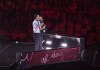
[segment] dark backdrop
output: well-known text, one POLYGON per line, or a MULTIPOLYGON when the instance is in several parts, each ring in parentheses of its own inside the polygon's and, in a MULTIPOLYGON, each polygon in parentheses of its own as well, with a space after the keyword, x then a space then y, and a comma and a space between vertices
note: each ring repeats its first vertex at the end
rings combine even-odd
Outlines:
POLYGON ((100 0, 0 0, 0 41, 3 42, 12 42, 18 40, 16 41, 27 42, 33 42, 33 36, 32 38, 33 33, 32 28, 33 15, 36 13, 38 13, 42 15, 44 18, 46 26, 47 24, 48 29, 46 33, 53 34, 57 34, 64 35, 68 36, 81 37, 85 38, 87 47, 88 46, 91 46, 100 42, 100 7, 99 9, 100 0))

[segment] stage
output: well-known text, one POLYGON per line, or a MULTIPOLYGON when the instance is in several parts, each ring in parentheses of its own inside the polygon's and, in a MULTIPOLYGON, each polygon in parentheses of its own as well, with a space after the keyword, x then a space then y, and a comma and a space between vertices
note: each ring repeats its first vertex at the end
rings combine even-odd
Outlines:
MULTIPOLYGON (((24 45, 20 43, 18 44, 14 43, 13 42, 10 46, 9 43, 4 44, 6 45, 2 45, 5 47, 1 47, 0 58, 0 70, 2 69, 5 70, 20 70, 20 66, 19 68, 16 60, 16 52, 21 52, 22 53, 29 52, 33 52, 34 51, 34 47, 32 46, 35 44, 29 43, 31 44, 24 43, 24 45)), ((49 70, 53 70, 57 69, 58 70, 62 70, 62 68, 70 70, 74 69, 81 70, 79 69, 86 70, 84 69, 98 70, 96 69, 100 70, 97 68, 100 68, 100 67, 96 67, 92 66, 87 63, 82 61, 83 60, 78 59, 80 60, 74 61, 65 62, 59 63, 49 64, 33 66, 27 69, 28 70, 44 70, 48 69, 49 70)))
POLYGON ((0 48, 0 69, 20 69, 18 70, 23 69, 31 69, 36 70, 41 69, 45 70, 44 69, 50 68, 50 70, 54 70, 56 69, 61 70, 63 68, 73 69, 75 68, 80 70, 81 68, 85 69, 84 68, 94 69, 98 67, 99 63, 97 59, 100 54, 99 55, 97 51, 95 51, 85 50, 84 47, 84 39, 82 38, 70 37, 54 35, 46 35, 43 40, 43 50, 37 51, 34 50, 34 44, 35 46, 34 42, 20 42, 18 41, 5 43, 1 43, 0 48), (51 41, 52 43, 52 44, 50 43, 51 41))

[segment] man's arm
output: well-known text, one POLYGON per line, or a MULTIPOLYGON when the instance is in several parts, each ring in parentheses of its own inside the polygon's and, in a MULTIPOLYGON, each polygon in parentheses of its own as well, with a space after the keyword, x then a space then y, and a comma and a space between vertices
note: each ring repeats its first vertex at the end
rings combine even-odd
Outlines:
POLYGON ((46 25, 43 23, 41 23, 40 26, 40 30, 41 30, 45 29, 46 25))
POLYGON ((41 25, 37 25, 37 22, 32 21, 34 22, 32 23, 34 32, 36 32, 38 29, 38 27, 41 31, 41 27, 44 23, 39 24, 41 25))
POLYGON ((38 28, 38 27, 36 23, 36 22, 33 21, 32 25, 33 27, 33 31, 36 32, 38 28))

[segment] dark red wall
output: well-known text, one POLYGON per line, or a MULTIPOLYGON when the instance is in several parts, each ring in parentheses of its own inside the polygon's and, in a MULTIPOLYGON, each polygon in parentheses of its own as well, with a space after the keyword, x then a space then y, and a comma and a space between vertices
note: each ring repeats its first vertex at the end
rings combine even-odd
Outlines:
POLYGON ((46 26, 47 24, 48 29, 47 33, 54 34, 58 33, 56 34, 71 36, 80 37, 84 37, 86 41, 86 45, 89 46, 96 44, 100 42, 100 7, 99 9, 100 0, 0 0, 0 40, 3 41, 17 41, 15 40, 22 41, 33 41, 32 34, 33 34, 32 30, 32 26, 33 16, 35 13, 40 13, 44 18, 46 26))

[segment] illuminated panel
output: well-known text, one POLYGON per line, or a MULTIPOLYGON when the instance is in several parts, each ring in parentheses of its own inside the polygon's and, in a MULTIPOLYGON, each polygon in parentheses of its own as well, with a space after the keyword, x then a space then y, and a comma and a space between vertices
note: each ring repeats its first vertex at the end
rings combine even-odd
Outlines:
POLYGON ((28 69, 28 67, 41 65, 50 64, 59 63, 63 62, 76 61, 80 59, 79 55, 80 49, 79 47, 74 47, 76 48, 66 48, 62 49, 50 50, 43 51, 33 52, 25 53, 21 53, 20 60, 20 62, 19 62, 21 66, 21 67, 26 68, 27 67, 28 69))

